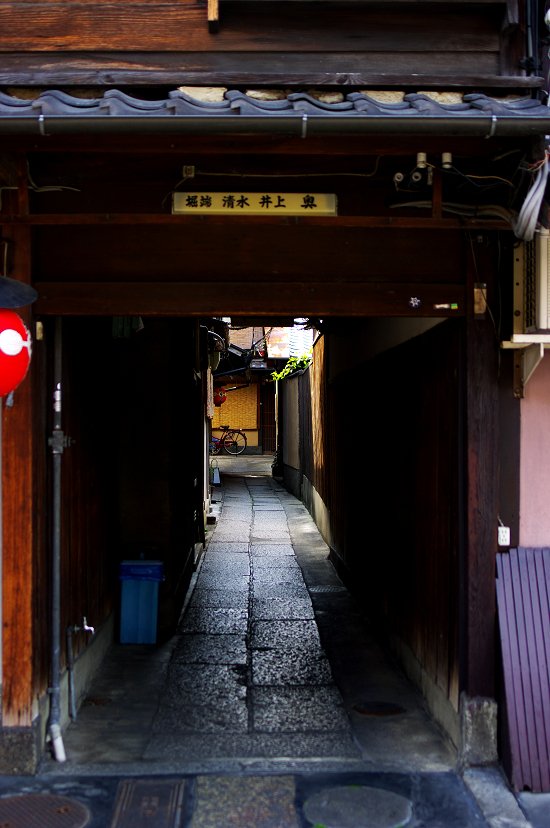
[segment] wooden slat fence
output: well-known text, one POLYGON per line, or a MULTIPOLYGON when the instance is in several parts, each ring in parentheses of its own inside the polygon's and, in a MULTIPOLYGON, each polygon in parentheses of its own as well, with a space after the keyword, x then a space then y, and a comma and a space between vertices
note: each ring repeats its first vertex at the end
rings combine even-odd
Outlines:
POLYGON ((517 790, 530 790, 534 792, 550 792, 550 548, 520 548, 497 554, 497 595, 504 676, 504 685, 509 733, 512 786, 517 790))

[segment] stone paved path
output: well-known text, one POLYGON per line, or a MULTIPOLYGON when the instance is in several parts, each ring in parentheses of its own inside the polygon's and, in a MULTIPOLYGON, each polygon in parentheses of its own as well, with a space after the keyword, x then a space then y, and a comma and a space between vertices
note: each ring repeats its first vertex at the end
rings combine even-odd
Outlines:
POLYGON ((178 641, 168 669, 167 682, 153 726, 154 736, 145 754, 145 759, 182 760, 203 764, 224 759, 239 767, 270 767, 320 761, 360 760, 360 752, 353 738, 340 693, 334 683, 327 657, 322 649, 311 600, 293 550, 285 506, 296 508, 296 500, 269 477, 229 477, 224 478, 223 508, 210 540, 188 607, 181 624, 178 641))

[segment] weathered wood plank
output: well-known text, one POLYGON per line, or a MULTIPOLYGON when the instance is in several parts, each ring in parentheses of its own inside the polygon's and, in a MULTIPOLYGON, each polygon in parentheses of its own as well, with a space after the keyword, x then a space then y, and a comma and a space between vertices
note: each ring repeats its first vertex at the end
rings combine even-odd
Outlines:
POLYGON ((319 67, 319 57, 314 53, 270 52, 268 67, 263 53, 181 53, 108 52, 94 53, 74 52, 58 54, 3 54, 0 69, 0 84, 23 86, 122 86, 139 84, 194 85, 257 86, 308 87, 320 85, 371 87, 394 85, 405 89, 410 86, 413 59, 415 63, 415 85, 418 90, 440 87, 443 79, 447 88, 520 89, 540 88, 545 84, 542 77, 499 74, 496 55, 489 54, 479 55, 458 67, 447 56, 434 54, 425 57, 422 72, 418 72, 418 56, 406 54, 392 56, 391 69, 388 68, 387 56, 351 51, 343 53, 332 50, 323 55, 323 66, 319 67))
MULTIPOLYGON (((15 391, 13 407, 2 405, 2 506, 3 510, 2 531, 2 725, 7 726, 29 726, 32 721, 33 655, 33 628, 36 620, 33 615, 34 560, 34 524, 35 518, 33 476, 33 452, 34 442, 32 376, 28 375, 15 391)), ((14 251, 19 278, 28 282, 30 277, 30 238, 28 228, 16 228, 10 233, 2 233, 14 242, 14 251)), ((18 312, 29 324, 28 310, 22 309, 18 312)))
POLYGON ((291 4, 262 6, 226 5, 223 12, 224 24, 214 38, 207 30, 204 6, 194 3, 173 4, 164 2, 115 4, 110 0, 101 3, 72 5, 64 3, 1 3, 0 8, 1 50, 6 51, 114 50, 227 52, 232 51, 295 51, 304 52, 347 51, 393 54, 403 52, 422 54, 433 52, 448 56, 455 51, 466 66, 465 53, 499 53, 499 21, 491 7, 476 16, 476 27, 471 27, 471 17, 452 10, 436 25, 426 25, 426 18, 411 10, 402 11, 388 22, 387 12, 353 6, 346 9, 345 15, 324 7, 317 7, 314 20, 305 8, 291 4))
POLYGON ((222 282, 154 283, 35 283, 39 296, 34 308, 37 314, 80 315, 202 316, 293 314, 335 316, 413 316, 424 315, 438 317, 460 316, 462 311, 434 310, 432 305, 449 301, 449 296, 463 308, 464 288, 460 285, 430 285, 418 286, 418 293, 425 297, 424 311, 420 313, 409 306, 410 286, 403 285, 355 283, 283 282, 272 281, 255 284, 252 292, 249 282, 233 282, 230 286, 222 282))

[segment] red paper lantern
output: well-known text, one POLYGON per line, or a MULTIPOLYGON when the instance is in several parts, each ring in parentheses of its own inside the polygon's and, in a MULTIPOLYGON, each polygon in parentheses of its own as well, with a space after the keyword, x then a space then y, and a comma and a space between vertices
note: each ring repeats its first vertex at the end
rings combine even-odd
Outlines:
POLYGON ((214 406, 219 407, 227 400, 227 394, 224 388, 217 388, 214 392, 214 406))
POLYGON ((0 397, 4 397, 16 388, 25 377, 30 363, 31 353, 31 337, 21 318, 14 311, 2 309, 0 313, 0 397))

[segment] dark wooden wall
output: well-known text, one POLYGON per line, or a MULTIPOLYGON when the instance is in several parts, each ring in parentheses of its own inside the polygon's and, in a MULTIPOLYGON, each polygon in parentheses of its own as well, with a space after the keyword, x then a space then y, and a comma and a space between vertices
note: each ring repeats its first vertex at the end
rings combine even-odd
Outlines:
POLYGON ((459 660, 458 642, 460 579, 459 521, 466 519, 458 507, 464 446, 460 413, 463 400, 459 377, 461 324, 450 321, 362 366, 362 370, 343 375, 327 387, 330 422, 328 457, 330 481, 328 506, 332 520, 334 561, 362 599, 367 616, 384 635, 394 634, 407 644, 425 670, 458 708, 459 660))
POLYGON ((61 3, 55 0, 39 4, 6 0, 0 4, 0 48, 4 54, 0 82, 39 85, 54 77, 58 85, 92 84, 111 85, 206 83, 307 83, 337 84, 392 83, 409 85, 414 73, 416 83, 465 87, 479 84, 481 77, 486 85, 510 84, 510 75, 518 85, 533 85, 538 80, 523 78, 518 59, 523 56, 518 37, 519 20, 516 3, 494 0, 473 3, 460 0, 445 5, 435 2, 320 2, 313 8, 309 2, 220 2, 220 30, 214 35, 208 30, 206 4, 197 0, 142 2, 61 3))
MULTIPOLYGON (((113 612, 118 620, 119 596, 118 564, 122 559, 145 557, 163 560, 166 578, 160 589, 159 636, 169 635, 176 624, 191 571, 196 531, 196 490, 201 465, 198 415, 202 412, 201 388, 194 392, 194 324, 184 320, 145 321, 144 330, 127 338, 113 338, 113 319, 65 319, 63 325, 63 429, 72 442, 62 456, 62 632, 69 625, 81 625, 83 615, 98 629, 113 612)), ((36 440, 41 452, 35 470, 43 485, 39 518, 43 532, 35 566, 35 587, 32 593, 35 613, 35 691, 40 694, 46 688, 48 668, 51 500, 51 456, 46 444, 51 425, 52 374, 45 351, 53 352, 53 323, 45 319, 45 339, 41 346, 41 393, 37 395, 36 440)), ((73 640, 76 653, 88 643, 82 633, 73 640)))

